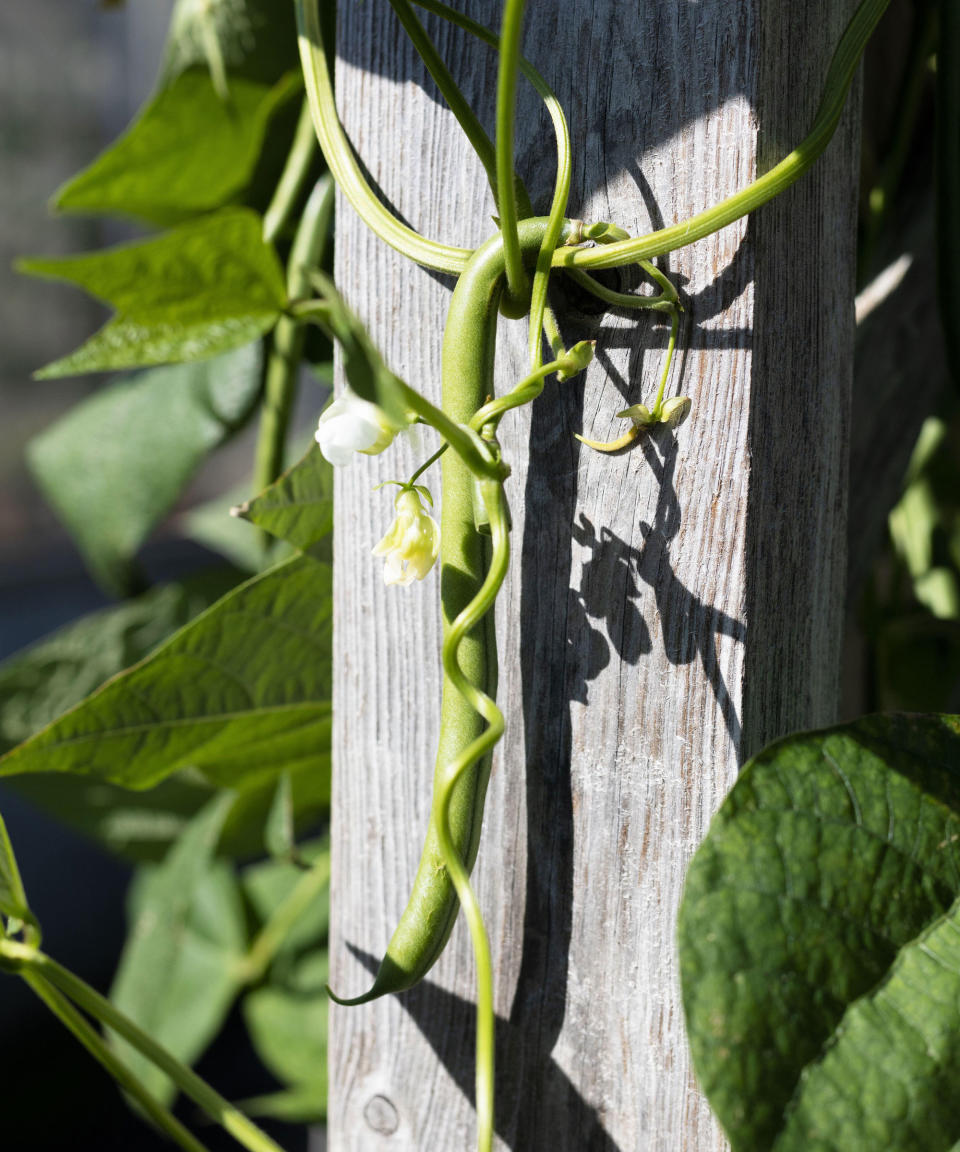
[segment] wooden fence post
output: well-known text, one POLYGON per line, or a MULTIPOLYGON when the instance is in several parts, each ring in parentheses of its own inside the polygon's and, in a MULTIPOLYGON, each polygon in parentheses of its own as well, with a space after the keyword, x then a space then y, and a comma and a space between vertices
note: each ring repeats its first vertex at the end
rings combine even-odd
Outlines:
MULTIPOLYGON (((706 1152, 724 1144, 690 1072, 677 979, 675 916, 686 865, 743 759, 776 734, 830 721, 836 706, 844 566, 846 452, 852 325, 856 125, 850 111, 815 172, 773 205, 661 263, 681 289, 685 310, 672 389, 693 397, 693 414, 677 434, 655 434, 618 457, 599 456, 574 441, 574 431, 604 440, 620 433, 615 411, 650 396, 663 361, 667 328, 655 320, 602 311, 569 290, 560 308, 565 335, 598 339, 598 356, 585 381, 550 385, 532 409, 503 420, 504 452, 512 464, 513 568, 498 611, 507 735, 496 758, 476 879, 494 949, 498 1022, 498 1130, 504 1146, 522 1152, 706 1152)), ((524 50, 554 84, 570 118, 575 162, 571 215, 616 221, 636 234, 679 220, 735 192, 802 138, 812 121, 827 62, 854 0, 530 0, 524 50)), ((337 476, 335 740, 332 984, 343 995, 363 991, 408 896, 427 820, 439 701, 437 577, 411 589, 386 588, 370 551, 392 517, 392 498, 373 483, 406 475, 431 444, 359 461, 337 476)), ((467 1152, 473 1143, 473 960, 462 920, 443 959, 417 990, 357 1009, 332 1008, 330 1139, 332 1152, 467 1152)), ((353 143, 389 202, 420 231, 448 242, 474 246, 491 233, 492 204, 480 169, 382 0, 340 4, 337 85, 341 114, 353 143)), ((439 347, 451 282, 411 266, 368 233, 345 203, 338 205, 336 279, 397 372, 434 397, 439 391, 439 347)), ((495 57, 485 48, 425 16, 443 54, 488 123, 492 121, 495 57)), ((518 113, 518 152, 536 203, 548 199, 554 154, 548 121, 529 92, 518 113)), ((524 326, 503 323, 497 382, 500 390, 524 375, 524 326)), ((495 27, 502 6, 492 0, 468 0, 463 10, 495 27)))

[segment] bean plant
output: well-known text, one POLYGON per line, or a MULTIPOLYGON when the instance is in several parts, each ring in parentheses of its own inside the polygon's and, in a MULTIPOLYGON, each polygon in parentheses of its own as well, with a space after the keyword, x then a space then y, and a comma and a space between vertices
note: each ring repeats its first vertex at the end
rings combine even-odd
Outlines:
MULTIPOLYGON (((413 889, 370 988, 326 990, 337 1003, 356 1007, 419 983, 440 957, 462 908, 472 939, 476 977, 476 1148, 494 1147, 494 978, 482 910, 471 885, 493 750, 503 733, 492 609, 510 566, 510 520, 500 422, 559 382, 570 388, 596 353, 591 341, 565 346, 547 290, 561 276, 613 308, 662 312, 671 327, 665 365, 648 398, 621 411, 623 435, 587 446, 604 453, 625 451, 655 428, 698 419, 673 377, 682 300, 655 261, 755 211, 803 176, 831 142, 862 54, 889 0, 862 0, 834 50, 813 125, 794 150, 730 199, 644 236, 632 237, 615 222, 570 218, 571 147, 565 114, 549 84, 522 56, 524 0, 504 0, 500 29, 487 29, 440 0, 388 0, 484 168, 496 207, 496 230, 475 251, 440 243, 409 228, 375 194, 341 126, 333 96, 333 5, 315 0, 179 0, 156 92, 125 134, 55 195, 58 211, 131 218, 157 229, 141 239, 73 257, 23 259, 23 272, 79 286, 114 309, 110 321, 79 348, 37 372, 39 378, 137 370, 101 389, 30 446, 31 468, 104 587, 134 598, 39 644, 0 671, 3 698, 19 701, 20 731, 4 711, 1 774, 129 856, 155 862, 135 883, 135 927, 108 998, 45 953, 7 833, 0 822, 0 969, 21 977, 159 1129, 185 1150, 204 1146, 170 1110, 179 1091, 252 1152, 279 1148, 240 1108, 217 1093, 190 1068, 239 997, 258 1050, 286 1088, 248 1109, 299 1121, 322 1117, 325 1105, 327 839, 314 835, 329 817, 332 469, 380 452, 420 424, 436 431, 441 446, 411 474, 386 482, 397 513, 374 551, 388 585, 410 585, 440 563, 443 689, 432 807, 413 889), (441 401, 437 405, 391 370, 336 287, 330 256, 334 186, 373 232, 409 260, 455 279, 443 332, 441 401), (233 503, 193 518, 193 530, 255 575, 226 575, 145 592, 135 553, 205 455, 259 413, 250 483, 233 503), (556 178, 547 214, 537 212, 514 166, 516 89, 522 74, 545 102, 555 136, 556 178), (440 55, 416 9, 456 25, 498 60, 495 129, 491 139, 440 55), (303 371, 328 379, 333 346, 348 383, 318 416, 315 444, 288 468, 291 415, 303 371), (493 373, 500 316, 529 319, 529 374, 498 396, 493 373), (642 292, 613 291, 594 274, 634 265, 646 280, 642 292), (76 675, 57 687, 47 675, 73 653, 76 675), (85 661, 84 644, 115 633, 118 643, 85 661), (238 872, 223 861, 267 856, 238 872), (439 464, 440 523, 431 514, 439 464), (156 420, 173 426, 158 450, 156 420)), ((960 1079, 960 719, 888 715, 777 742, 747 765, 691 866, 678 930, 688 1030, 699 1079, 735 1149, 951 1149, 960 1139, 955 1101, 960 1079)), ((956 12, 945 0, 939 12, 940 170, 945 204, 958 203, 956 12)), ((953 267, 942 272, 948 338, 953 339, 953 267)))

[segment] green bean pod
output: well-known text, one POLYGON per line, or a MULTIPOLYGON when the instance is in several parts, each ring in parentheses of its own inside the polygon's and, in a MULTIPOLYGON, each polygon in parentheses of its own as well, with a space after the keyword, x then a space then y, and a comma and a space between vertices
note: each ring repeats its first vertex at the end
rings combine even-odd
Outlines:
MULTIPOLYGON (((469 872, 476 860, 493 747, 499 737, 444 670, 440 732, 434 779, 434 796, 426 840, 411 894, 370 990, 349 1000, 330 994, 338 1004, 356 1005, 409 988, 421 980, 438 959, 452 931, 459 905, 455 888, 444 862, 438 835, 446 770, 466 749, 489 733, 488 747, 469 769, 459 772, 447 809, 451 840, 469 872)), ((498 670, 491 588, 481 591, 490 563, 491 537, 475 529, 475 477, 455 451, 449 451, 443 457, 441 521, 441 596, 446 665, 450 655, 446 648, 455 621, 465 613, 477 615, 478 622, 457 643, 454 657, 467 680, 492 702, 496 693, 498 670)), ((442 349, 442 405, 453 421, 466 425, 493 392, 497 322, 505 271, 502 239, 498 234, 475 251, 456 285, 447 318, 442 349)), ((527 261, 534 262, 547 228, 546 217, 519 222, 521 248, 527 261)), ((571 234, 573 224, 566 224, 561 241, 571 234)))

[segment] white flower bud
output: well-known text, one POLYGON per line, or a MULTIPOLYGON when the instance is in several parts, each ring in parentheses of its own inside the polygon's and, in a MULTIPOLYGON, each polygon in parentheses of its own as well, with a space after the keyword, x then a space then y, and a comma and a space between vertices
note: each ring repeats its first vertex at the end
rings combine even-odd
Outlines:
POLYGON ((373 550, 373 555, 385 557, 384 582, 388 584, 409 585, 415 579, 422 580, 435 564, 439 550, 439 525, 424 509, 418 491, 406 488, 396 499, 397 516, 388 531, 373 550))
POLYGON ((349 389, 345 390, 321 415, 315 437, 324 457, 335 466, 344 466, 351 463, 354 451, 372 455, 378 454, 387 448, 401 428, 392 422, 378 406, 361 398, 349 389))

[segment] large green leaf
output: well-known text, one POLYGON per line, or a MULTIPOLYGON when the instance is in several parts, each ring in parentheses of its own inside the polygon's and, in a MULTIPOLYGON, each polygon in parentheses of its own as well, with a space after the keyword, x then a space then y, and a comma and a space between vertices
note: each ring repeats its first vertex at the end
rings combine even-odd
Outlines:
MULTIPOLYGON (((191 823, 162 865, 141 876, 132 900, 133 922, 110 995, 116 1006, 188 1066, 197 1059, 220 1028, 243 982, 243 960, 246 948, 246 924, 238 884, 230 868, 213 857, 231 801, 228 793, 211 802, 191 823)), ((153 1065, 123 1041, 115 1041, 120 1055, 151 1091, 167 1104, 176 1093, 173 1084, 153 1065)))
POLYGON ((129 129, 86 169, 68 182, 55 196, 55 207, 63 212, 130 215, 158 224, 171 224, 223 206, 239 197, 253 176, 269 122, 277 108, 302 88, 296 73, 273 85, 238 78, 231 81, 229 101, 222 100, 205 69, 194 68, 179 75, 146 106, 129 129))
POLYGON ((178 0, 173 14, 160 81, 167 84, 183 71, 199 64, 210 65, 212 56, 218 56, 229 75, 231 92, 235 75, 269 85, 298 64, 296 27, 293 4, 271 0, 178 0))
POLYGON ((851 1005, 821 1061, 807 1069, 777 1145, 777 1152, 842 1152, 861 1148, 923 1152, 953 1152, 960 1134, 957 1103, 960 1098, 960 907, 960 902, 900 952, 886 980, 875 991, 851 1005))
POLYGON ((843 1149, 847 1152, 948 1152, 960 1138, 960 1111, 933 1106, 930 1092, 954 1103, 960 1091, 960 960, 955 939, 957 910, 946 916, 960 892, 960 717, 880 716, 777 742, 749 763, 715 819, 689 870, 679 924, 684 1004, 696 1070, 736 1152, 843 1149), (888 1023, 901 1011, 906 1015, 895 1028, 888 1023))
POLYGON ((263 241, 261 217, 248 209, 227 208, 156 237, 98 252, 59 259, 27 259, 17 266, 29 274, 76 284, 116 308, 116 315, 77 351, 37 372, 38 379, 125 368, 206 359, 257 339, 273 327, 287 303, 283 272, 274 248, 263 241))
POLYGON ((315 443, 303 458, 261 494, 235 508, 235 514, 250 521, 274 536, 288 542, 303 551, 322 552, 321 542, 331 533, 333 525, 333 485, 332 468, 315 443))
MULTIPOLYGON (((136 599, 88 615, 0 664, 0 754, 30 737, 130 665, 135 663, 236 585, 238 577, 234 572, 214 572, 153 590, 136 599)), ((159 860, 201 807, 210 799, 215 789, 199 771, 187 770, 164 780, 148 791, 132 791, 96 778, 60 775, 53 786, 45 775, 21 775, 9 778, 9 785, 56 818, 104 844, 109 850, 137 860, 159 860)), ((237 790, 219 842, 221 852, 230 856, 248 856, 262 852, 276 788, 274 778, 243 782, 237 790)), ((288 772, 296 835, 307 833, 329 809, 330 791, 329 749, 324 747, 288 772)))
POLYGON ((126 593, 134 582, 133 558, 156 524, 165 516, 205 457, 239 428, 253 408, 262 383, 262 344, 258 342, 203 363, 157 368, 111 384, 78 405, 31 443, 27 452, 31 468, 45 494, 70 531, 96 578, 112 592, 126 593))
POLYGON ((133 600, 90 613, 0 663, 0 753, 4 753, 35 734, 126 667, 144 658, 149 652, 235 586, 238 575, 228 570, 203 574, 178 584, 158 587, 133 600))
POLYGON ((328 770, 331 673, 331 575, 329 566, 307 558, 297 558, 243 584, 179 632, 149 658, 115 678, 70 712, 0 759, 0 775, 40 772, 73 773, 135 788, 147 788, 175 772, 193 768, 214 784, 260 783, 283 771, 312 770, 325 781, 328 770))

